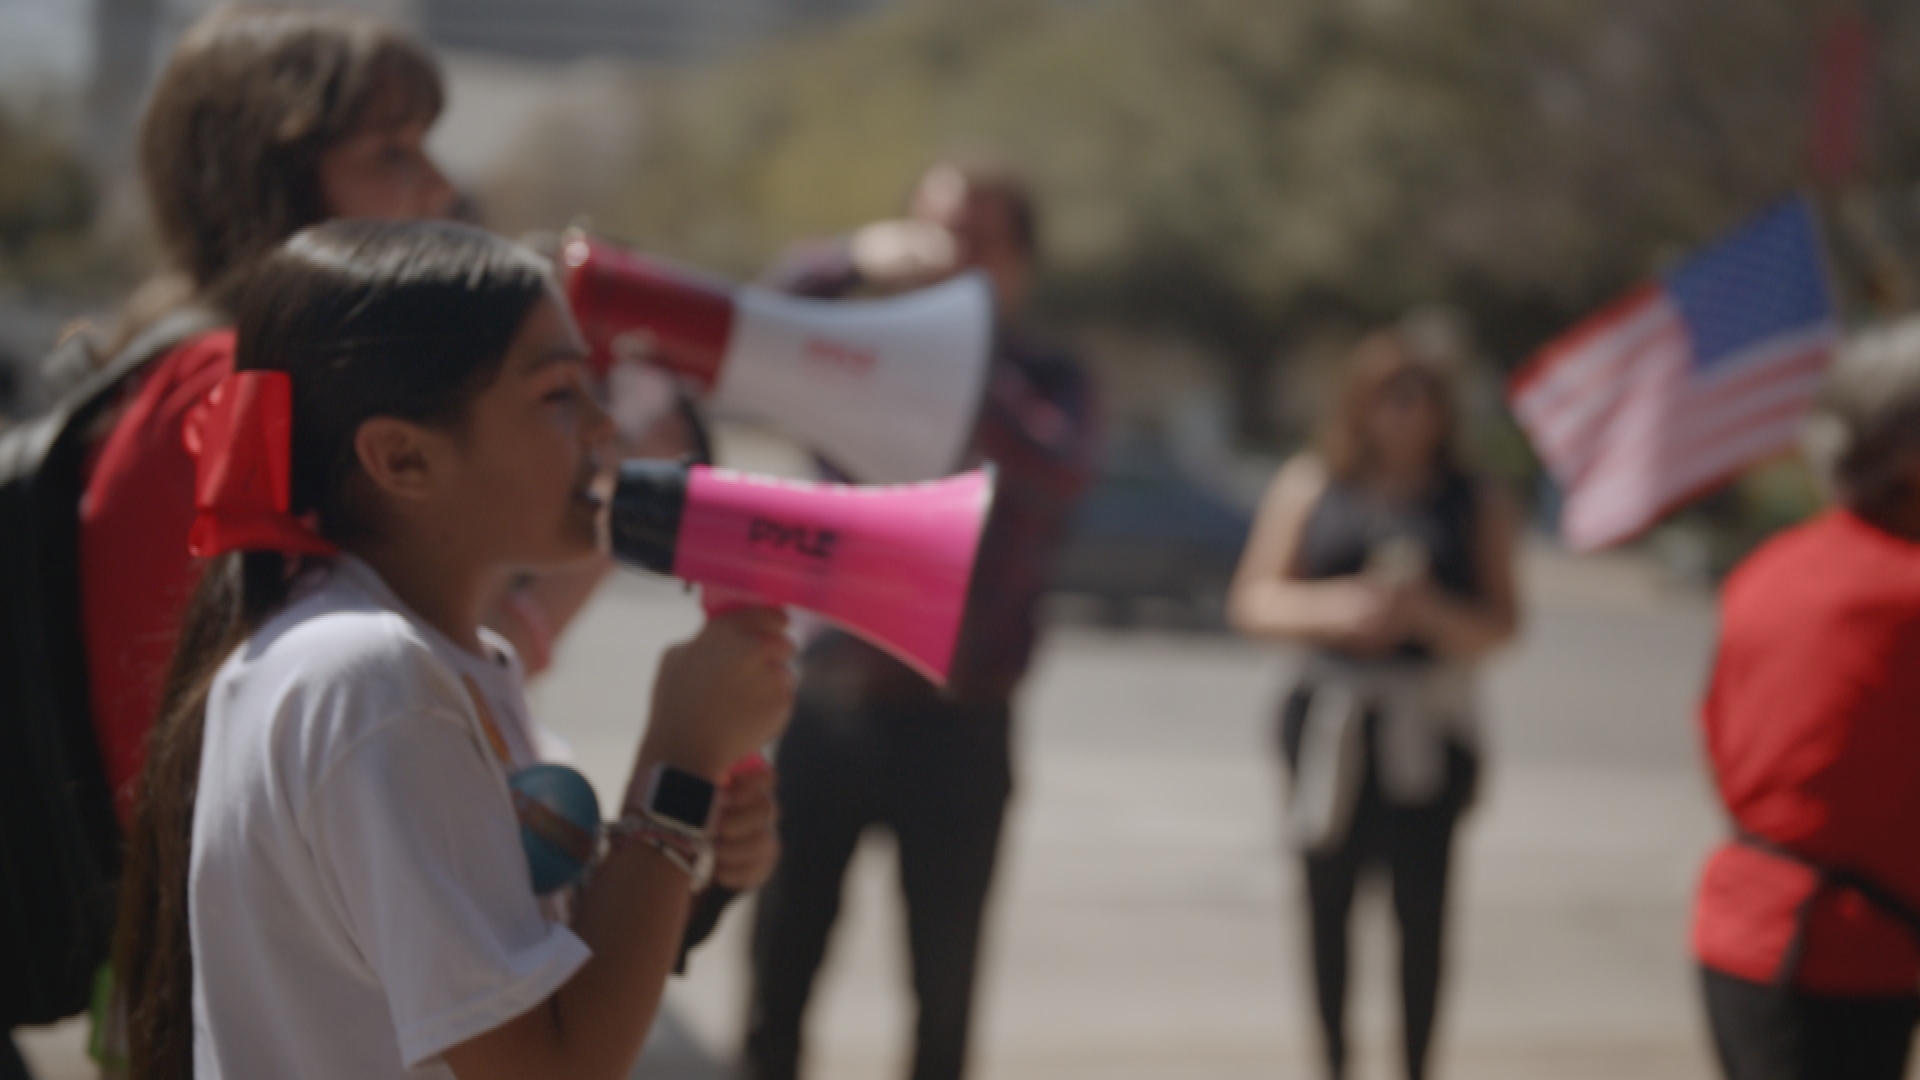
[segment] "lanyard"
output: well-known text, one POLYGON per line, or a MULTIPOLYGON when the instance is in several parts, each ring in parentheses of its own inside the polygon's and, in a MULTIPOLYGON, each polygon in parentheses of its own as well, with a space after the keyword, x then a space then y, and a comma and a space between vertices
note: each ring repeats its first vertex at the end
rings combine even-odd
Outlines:
POLYGON ((487 741, 503 770, 511 774, 515 769, 510 749, 488 703, 487 698, 471 675, 463 673, 462 679, 482 726, 487 741))
POLYGON ((598 846, 598 809, 589 784, 577 771, 562 765, 536 764, 522 768, 515 767, 509 746, 486 698, 471 674, 462 676, 488 744, 506 774, 512 802, 538 894, 544 895, 577 881, 594 859, 598 846))

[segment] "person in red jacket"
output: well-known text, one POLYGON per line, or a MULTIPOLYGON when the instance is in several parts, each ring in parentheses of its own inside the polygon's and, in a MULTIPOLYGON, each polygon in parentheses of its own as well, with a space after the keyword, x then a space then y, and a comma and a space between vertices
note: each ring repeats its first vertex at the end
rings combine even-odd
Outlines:
POLYGON ((1716 1050, 1729 1080, 1896 1080, 1904 1074, 1920 1005, 1920 693, 1920 322, 1865 337, 1837 363, 1818 425, 1838 499, 1836 508, 1772 540, 1737 569, 1723 589, 1721 638, 1702 715, 1705 745, 1733 833, 1706 862, 1692 930, 1716 1050))
POLYGON ((183 418, 232 367, 233 337, 215 298, 228 278, 302 228, 335 217, 400 219, 446 216, 457 194, 426 153, 423 139, 443 107, 443 86, 437 65, 424 47, 385 22, 349 12, 220 8, 187 31, 160 78, 142 124, 140 154, 144 185, 165 260, 163 272, 136 294, 123 321, 123 344, 174 309, 204 307, 212 329, 183 341, 153 361, 128 387, 126 405, 98 450, 82 502, 79 557, 83 619, 96 736, 124 823, 181 616, 199 575, 184 543, 194 512, 192 463, 181 440, 183 418))

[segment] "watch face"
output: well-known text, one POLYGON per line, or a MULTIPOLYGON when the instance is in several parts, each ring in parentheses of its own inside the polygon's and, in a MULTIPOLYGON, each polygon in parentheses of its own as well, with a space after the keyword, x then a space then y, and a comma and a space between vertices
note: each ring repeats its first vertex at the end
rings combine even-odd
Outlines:
POLYGON ((663 768, 656 775, 650 809, 654 813, 704 830, 709 821, 715 793, 715 786, 706 780, 674 768, 663 768))

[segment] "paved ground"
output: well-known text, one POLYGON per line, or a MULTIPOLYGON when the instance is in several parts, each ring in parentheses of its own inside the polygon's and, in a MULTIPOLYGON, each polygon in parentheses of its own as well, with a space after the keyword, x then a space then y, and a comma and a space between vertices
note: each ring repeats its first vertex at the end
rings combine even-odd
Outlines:
MULTIPOLYGON (((1066 629, 1052 639, 1027 697, 1019 794, 998 895, 977 1049, 981 1080, 1311 1077, 1312 1047, 1293 867, 1278 854, 1277 780, 1268 747, 1268 718, 1281 676, 1273 651, 1227 640, 1066 629)), ((1685 949, 1688 896, 1698 858, 1720 829, 1695 759, 1690 710, 1711 638, 1711 612, 1699 598, 1668 594, 1632 563, 1574 561, 1537 554, 1528 559, 1532 613, 1527 644, 1498 665, 1489 688, 1495 759, 1462 855, 1453 981, 1440 1052, 1442 1075, 1459 1078, 1709 1078, 1685 949)), ((694 604, 667 586, 633 580, 603 593, 537 697, 540 713, 571 737, 603 796, 617 790, 641 719, 656 646, 692 628, 694 604)), ((898 1077, 906 1027, 902 938, 885 841, 877 839, 859 861, 816 1015, 812 1075, 840 1080, 898 1077)), ((676 986, 641 1076, 720 1078, 737 1037, 743 919, 737 911, 676 986)), ((1364 907, 1356 1022, 1365 1077, 1393 1076, 1392 939, 1380 904, 1364 907)), ((80 1076, 71 1027, 26 1041, 48 1080, 80 1076)))
MULTIPOLYGON (((1312 1042, 1292 867, 1278 855, 1277 780, 1268 750, 1268 718, 1281 676, 1270 650, 1222 641, 1068 631, 1055 636, 1028 699, 1020 796, 996 918, 980 1036, 980 1075, 990 1079, 1310 1076, 1312 1042)), ((1711 613, 1700 600, 1666 595, 1631 566, 1540 558, 1529 565, 1538 582, 1529 643, 1499 667, 1490 692, 1497 757, 1483 808, 1463 852, 1454 991, 1443 1048, 1444 1074, 1459 1077, 1708 1077, 1684 946, 1689 890, 1699 855, 1719 829, 1695 762, 1689 711, 1711 636, 1711 613)), ((897 1077, 906 1024, 898 915, 883 841, 863 858, 817 1020, 814 1075, 835 1078, 897 1077)), ((675 994, 674 1005, 703 1044, 730 1052, 738 1026, 738 925, 675 994)), ((1394 1045, 1391 936, 1379 904, 1365 912, 1358 1024, 1370 1075, 1387 1076, 1394 1045)))

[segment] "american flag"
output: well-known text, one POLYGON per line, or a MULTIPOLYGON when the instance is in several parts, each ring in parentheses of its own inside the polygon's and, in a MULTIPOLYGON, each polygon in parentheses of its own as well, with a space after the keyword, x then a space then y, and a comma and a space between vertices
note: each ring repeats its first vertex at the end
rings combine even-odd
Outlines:
POLYGON ((1730 479, 1749 464, 1794 445, 1803 419, 1815 400, 1840 333, 1812 207, 1803 197, 1783 201, 1682 263, 1663 279, 1639 288, 1543 349, 1509 384, 1513 410, 1566 497, 1560 521, 1561 536, 1573 550, 1591 551, 1630 539, 1681 504, 1730 479))

